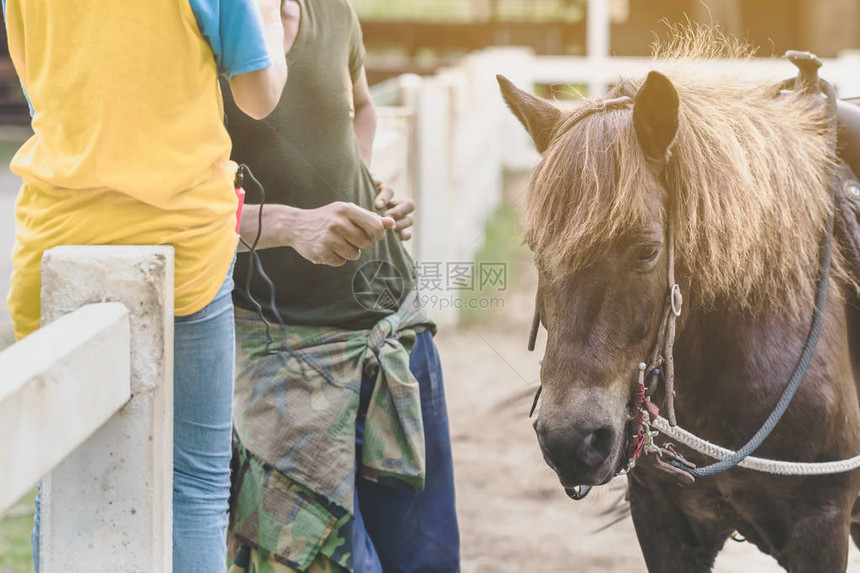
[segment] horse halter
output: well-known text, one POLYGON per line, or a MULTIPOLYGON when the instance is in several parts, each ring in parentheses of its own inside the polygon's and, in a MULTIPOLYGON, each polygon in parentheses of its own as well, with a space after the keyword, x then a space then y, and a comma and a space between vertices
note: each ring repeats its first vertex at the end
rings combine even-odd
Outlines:
POLYGON ((662 318, 655 343, 649 356, 649 362, 640 362, 637 367, 638 374, 629 408, 627 443, 627 465, 615 475, 624 475, 634 468, 638 459, 643 452, 652 454, 659 467, 687 481, 691 481, 689 474, 662 460, 663 456, 685 465, 689 465, 673 447, 659 447, 653 441, 653 435, 649 432, 648 421, 656 419, 659 414, 659 409, 650 399, 659 383, 660 376, 663 375, 666 383, 666 402, 669 425, 677 426, 674 403, 674 359, 673 352, 676 333, 676 323, 682 312, 683 302, 680 286, 675 280, 675 256, 674 235, 670 221, 666 220, 668 281, 669 288, 662 318), (647 413, 649 420, 644 419, 647 413))

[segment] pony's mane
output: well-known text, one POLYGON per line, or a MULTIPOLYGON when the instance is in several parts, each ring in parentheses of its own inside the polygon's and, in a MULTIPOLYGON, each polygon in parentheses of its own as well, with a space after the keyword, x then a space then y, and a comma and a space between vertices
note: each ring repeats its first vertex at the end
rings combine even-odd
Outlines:
MULTIPOLYGON (((613 240, 621 239, 651 221, 666 223, 666 208, 671 212, 679 271, 689 280, 698 305, 712 306, 717 300, 737 310, 756 311, 775 304, 795 312, 813 303, 818 269, 819 248, 831 208, 828 190, 835 160, 827 143, 825 111, 809 97, 794 95, 776 98, 773 85, 744 83, 728 75, 707 77, 699 73, 695 58, 749 57, 753 50, 709 27, 674 31, 669 42, 655 47, 654 55, 672 59, 661 71, 671 80, 680 95, 679 128, 666 168, 666 197, 662 195, 636 139, 630 107, 592 113, 555 138, 532 177, 524 220, 526 236, 539 265, 577 269, 592 263, 604 254, 613 240)), ((623 80, 607 97, 635 96, 643 80, 623 80)))

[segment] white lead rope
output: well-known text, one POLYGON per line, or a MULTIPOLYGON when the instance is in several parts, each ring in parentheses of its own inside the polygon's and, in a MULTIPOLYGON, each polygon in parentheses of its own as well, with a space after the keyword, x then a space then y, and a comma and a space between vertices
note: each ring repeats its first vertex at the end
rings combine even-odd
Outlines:
MULTIPOLYGON (((838 461, 815 463, 781 461, 749 456, 738 465, 750 470, 779 475, 791 475, 795 476, 836 474, 851 471, 860 467, 860 455, 847 459, 838 461)), ((672 427, 665 418, 658 416, 656 420, 650 423, 651 427, 657 430, 662 434, 687 446, 700 453, 721 461, 736 452, 713 444, 689 432, 678 426, 672 427)))

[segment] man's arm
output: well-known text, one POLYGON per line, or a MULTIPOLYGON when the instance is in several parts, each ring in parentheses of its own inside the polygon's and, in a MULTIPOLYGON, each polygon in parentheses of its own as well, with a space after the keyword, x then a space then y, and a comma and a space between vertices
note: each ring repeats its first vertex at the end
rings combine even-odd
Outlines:
POLYGON ((376 131, 377 123, 376 110, 372 100, 364 67, 362 66, 358 78, 353 87, 353 103, 355 110, 354 121, 353 119, 355 133, 358 141, 359 153, 366 166, 370 168, 372 156, 372 149, 376 131))
POLYGON ((245 113, 255 119, 262 119, 271 113, 278 103, 287 78, 287 68, 285 56, 283 51, 284 37, 280 14, 280 0, 259 0, 263 31, 272 65, 260 70, 234 75, 230 80, 230 88, 237 106, 245 113))
POLYGON ((316 209, 302 209, 280 204, 265 205, 262 210, 262 221, 260 222, 260 205, 246 205, 240 225, 240 235, 250 245, 256 239, 258 230, 262 229, 256 249, 279 247, 292 247, 304 258, 316 264, 326 264, 332 266, 341 266, 348 261, 356 260, 361 256, 361 251, 370 247, 372 243, 382 239, 386 230, 395 227, 394 219, 377 215, 351 203, 335 202, 316 209))

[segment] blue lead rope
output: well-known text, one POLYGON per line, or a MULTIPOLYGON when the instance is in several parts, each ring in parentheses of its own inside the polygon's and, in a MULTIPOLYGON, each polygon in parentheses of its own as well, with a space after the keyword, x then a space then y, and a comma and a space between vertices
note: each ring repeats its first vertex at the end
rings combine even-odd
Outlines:
POLYGON ((789 382, 776 406, 757 433, 743 447, 724 459, 711 465, 700 468, 692 468, 674 460, 670 461, 671 465, 690 474, 696 478, 710 477, 735 467, 756 450, 770 434, 783 416, 807 372, 813 357, 822 331, 826 305, 831 258, 834 218, 831 213, 828 223, 827 236, 820 253, 820 274, 813 319, 805 345, 789 382))

